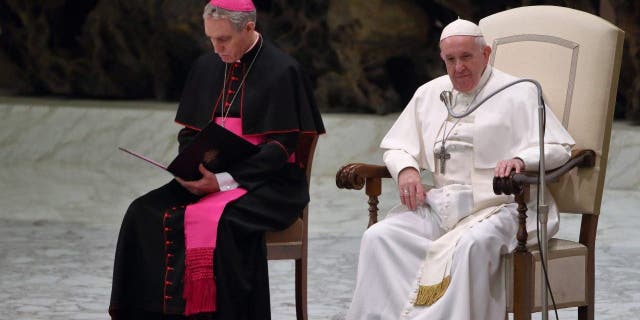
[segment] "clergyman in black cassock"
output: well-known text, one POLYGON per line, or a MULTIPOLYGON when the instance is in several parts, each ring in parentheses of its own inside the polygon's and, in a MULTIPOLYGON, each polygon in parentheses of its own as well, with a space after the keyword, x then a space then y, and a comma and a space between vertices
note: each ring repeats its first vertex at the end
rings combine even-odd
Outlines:
POLYGON ((285 229, 294 221, 309 201, 308 187, 304 170, 291 161, 300 135, 315 135, 324 133, 324 126, 314 100, 310 82, 298 63, 255 31, 255 8, 252 19, 241 24, 238 31, 224 14, 233 11, 235 5, 251 4, 251 0, 212 0, 205 8, 205 31, 213 44, 215 52, 201 57, 194 63, 186 82, 175 120, 183 126, 178 135, 179 149, 183 150, 198 132, 211 121, 222 123, 234 121, 241 126, 241 136, 259 141, 259 151, 250 157, 227 166, 224 172, 209 172, 205 167, 203 176, 216 180, 214 189, 199 188, 198 181, 175 180, 132 201, 123 219, 115 255, 113 283, 109 312, 113 319, 185 319, 184 279, 185 269, 185 238, 184 225, 186 209, 203 201, 208 195, 238 186, 247 192, 226 204, 219 219, 213 261, 216 292, 214 312, 199 312, 187 318, 236 319, 270 319, 269 287, 264 232, 285 229), (231 178, 231 183, 223 181, 223 177, 231 178))

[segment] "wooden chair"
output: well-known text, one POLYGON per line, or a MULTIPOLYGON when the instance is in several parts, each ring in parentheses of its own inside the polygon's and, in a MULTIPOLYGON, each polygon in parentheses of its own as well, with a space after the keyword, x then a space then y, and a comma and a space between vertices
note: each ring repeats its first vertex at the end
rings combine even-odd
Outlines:
MULTIPOLYGON (((594 319, 594 284, 595 280, 594 253, 597 224, 601 204, 615 101, 620 67, 624 32, 607 21, 587 13, 567 8, 550 6, 533 6, 512 9, 486 17, 479 24, 492 51, 491 62, 497 68, 520 77, 536 79, 541 83, 547 103, 577 142, 571 159, 562 167, 547 173, 546 181, 561 212, 582 214, 579 242, 561 239, 550 239, 548 253, 549 279, 558 308, 578 307, 578 319, 594 319)), ((540 311, 540 261, 538 247, 527 247, 525 226, 529 186, 538 180, 531 174, 515 174, 507 179, 494 179, 494 189, 496 193, 514 194, 519 205, 520 225, 517 237, 519 244, 515 252, 502 258, 506 268, 508 302, 506 312, 514 312, 514 319, 530 319, 532 312, 540 311)), ((381 178, 390 178, 385 166, 355 163, 346 165, 337 171, 336 182, 339 188, 360 189, 364 186, 369 199, 369 226, 377 221, 378 197, 381 193, 381 178)))
MULTIPOLYGON (((308 320, 307 297, 307 277, 308 235, 308 205, 293 225, 283 231, 266 233, 267 257, 270 260, 278 260, 291 259, 295 260, 295 287, 296 315, 298 320, 308 320)), ((317 135, 311 135, 301 134, 299 140, 296 150, 296 161, 298 165, 305 169, 308 185, 310 182, 313 158, 318 137, 317 135)))

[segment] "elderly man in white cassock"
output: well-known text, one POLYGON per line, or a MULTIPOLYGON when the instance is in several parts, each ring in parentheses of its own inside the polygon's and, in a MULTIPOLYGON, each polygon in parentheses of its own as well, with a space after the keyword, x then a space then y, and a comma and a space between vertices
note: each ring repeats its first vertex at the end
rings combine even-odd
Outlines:
MULTIPOLYGON (((507 88, 488 100, 468 116, 461 118, 452 118, 439 98, 442 91, 452 91, 452 111, 461 114, 516 78, 488 65, 491 48, 486 44, 478 25, 460 18, 444 27, 440 40, 441 57, 448 73, 421 86, 382 141, 381 148, 386 149, 383 159, 397 185, 401 203, 390 211, 387 216, 364 233, 361 244, 356 289, 346 318, 352 320, 392 319, 457 320, 504 319, 506 307, 504 272, 500 262, 500 257, 516 248, 517 207, 512 196, 492 194, 492 180, 494 176, 505 177, 512 171, 537 171, 539 159, 538 124, 538 95, 536 87, 529 82, 522 82, 507 88), (423 186, 420 172, 432 174, 433 186, 423 186)), ((545 163, 548 169, 558 167, 568 160, 574 141, 551 112, 547 108, 545 142, 545 163)), ((549 204, 548 236, 557 233, 559 223, 557 208, 551 200, 549 204)), ((529 241, 535 241, 536 219, 528 219, 529 241)))

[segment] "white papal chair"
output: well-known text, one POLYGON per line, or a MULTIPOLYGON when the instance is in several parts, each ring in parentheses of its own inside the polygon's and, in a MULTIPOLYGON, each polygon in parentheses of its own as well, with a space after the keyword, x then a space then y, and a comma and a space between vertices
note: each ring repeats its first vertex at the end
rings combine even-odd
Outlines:
MULTIPOLYGON (((556 6, 531 6, 512 9, 489 16, 481 20, 479 24, 492 51, 491 62, 497 68, 520 77, 534 79, 541 83, 547 103, 576 141, 576 147, 571 160, 561 168, 547 173, 548 184, 561 212, 582 214, 579 238, 577 242, 563 239, 550 239, 548 255, 550 285, 558 308, 578 307, 578 319, 594 319, 595 268, 594 263, 596 232, 602 197, 616 93, 620 68, 624 32, 612 24, 598 17, 581 11, 556 6)), ((521 226, 517 236, 520 244, 514 253, 503 257, 506 268, 508 303, 506 312, 514 312, 514 319, 531 319, 531 313, 541 310, 539 252, 537 247, 527 247, 524 229, 526 205, 529 195, 529 186, 538 180, 532 174, 523 173, 504 179, 494 179, 494 190, 498 193, 515 194, 521 210, 521 226)), ((338 188, 357 189, 365 188, 365 192, 369 197, 369 226, 377 221, 378 197, 381 193, 381 178, 390 178, 386 166, 352 163, 342 167, 335 176, 338 188)))
MULTIPOLYGON (((547 103, 576 141, 573 161, 582 168, 559 170, 549 179, 559 180, 548 184, 561 212, 581 214, 582 220, 578 242, 561 239, 553 239, 549 242, 548 263, 550 285, 558 308, 578 307, 578 319, 594 319, 595 270, 594 260, 597 223, 600 211, 621 60, 624 32, 612 24, 597 16, 569 8, 550 6, 530 6, 505 11, 483 18, 479 24, 488 42, 492 47, 491 63, 497 68, 520 77, 535 79, 541 83, 547 103)), ((538 249, 533 247, 529 253, 522 244, 514 255, 504 260, 511 265, 508 269, 508 292, 512 292, 507 311, 514 312, 515 319, 529 319, 531 312, 539 311, 541 306, 540 282, 541 268, 538 249)), ((510 180, 508 185, 516 187, 515 192, 519 189, 526 193, 526 185, 535 183, 537 179, 523 175, 510 180)))

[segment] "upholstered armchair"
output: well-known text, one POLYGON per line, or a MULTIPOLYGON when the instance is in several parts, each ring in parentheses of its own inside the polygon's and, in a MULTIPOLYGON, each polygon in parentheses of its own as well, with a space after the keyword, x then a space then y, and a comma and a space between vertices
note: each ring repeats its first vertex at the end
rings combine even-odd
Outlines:
MULTIPOLYGON (((499 69, 520 77, 534 79, 541 83, 546 101, 556 116, 575 139, 576 145, 571 158, 564 166, 546 173, 547 184, 562 213, 580 214, 582 218, 577 242, 565 239, 550 239, 547 257, 550 285, 557 308, 578 307, 578 319, 594 319, 595 261, 596 230, 601 207, 613 115, 620 68, 624 32, 602 18, 580 11, 556 6, 531 6, 508 10, 483 18, 479 24, 492 51, 490 63, 499 69)), ((531 319, 531 313, 541 310, 541 270, 540 255, 537 246, 527 246, 526 219, 536 219, 526 216, 529 186, 537 184, 536 174, 526 172, 503 179, 494 179, 494 191, 498 194, 513 194, 519 206, 520 225, 517 237, 519 244, 515 252, 503 257, 506 268, 507 312, 514 312, 514 319, 531 319)), ((382 192, 382 178, 391 178, 385 166, 353 163, 341 167, 335 176, 338 188, 361 190, 364 186, 368 198, 369 226, 377 222, 378 198, 382 192)))

